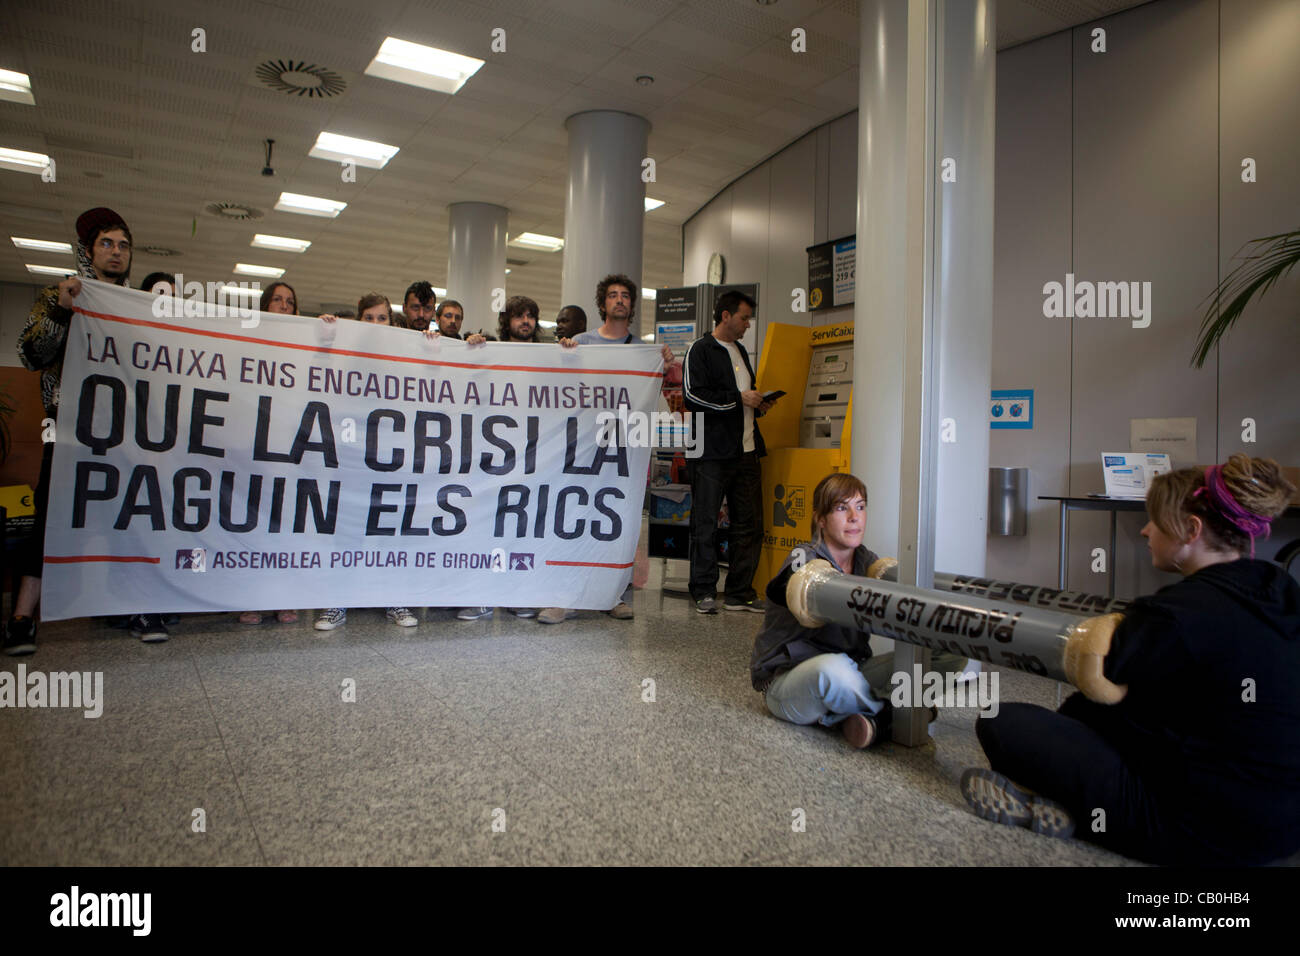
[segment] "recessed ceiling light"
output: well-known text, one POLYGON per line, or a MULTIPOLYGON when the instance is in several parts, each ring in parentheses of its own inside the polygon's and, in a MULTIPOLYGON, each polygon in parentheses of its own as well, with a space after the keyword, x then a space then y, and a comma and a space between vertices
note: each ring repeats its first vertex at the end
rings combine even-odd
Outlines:
POLYGON ((54 241, 15 237, 10 238, 18 248, 47 252, 67 254, 73 254, 71 243, 54 241))
POLYGON ((33 274, 59 276, 64 277, 78 274, 76 268, 46 266, 30 264, 26 264, 27 270, 33 274))
POLYGON ((655 341, 655 333, 646 333, 641 336, 643 342, 652 343, 655 341))
POLYGON ((455 94, 484 64, 483 60, 387 36, 374 58, 365 70, 366 74, 448 94, 455 94))
POLYGON ((291 238, 261 234, 255 234, 250 246, 294 253, 303 253, 313 244, 309 241, 291 238))
POLYGON ((644 211, 647 212, 658 208, 665 205, 665 201, 653 199, 648 196, 644 198, 644 211))
POLYGON ((431 287, 435 295, 439 297, 447 297, 447 290, 444 288, 435 287, 431 287))
POLYGON ((243 263, 237 263, 233 271, 236 275, 248 275, 276 279, 281 278, 286 270, 281 268, 269 267, 243 263))
POLYGON ((645 86, 651 85, 655 82, 655 78, 653 76, 646 74, 635 76, 635 81, 638 85, 645 86))
POLYGON ((0 147, 0 168, 35 174, 40 174, 51 164, 50 156, 44 154, 8 148, 0 147))
POLYGON ((508 268, 504 270, 506 275, 507 275, 511 274, 512 270, 508 268))
POLYGON ((30 78, 27 74, 6 70, 0 70, 0 100, 10 101, 27 105, 36 105, 31 89, 30 78))
POLYGON ((539 320, 538 325, 543 328, 556 328, 558 324, 554 321, 548 320, 539 320))
POLYGON ((260 298, 262 291, 260 288, 250 288, 229 283, 219 286, 219 291, 229 295, 241 296, 247 298, 260 298))
POLYGON ((655 299, 657 294, 656 289, 646 288, 643 287, 641 294, 643 299, 655 299))
POLYGON ((564 240, 560 238, 526 232, 515 237, 509 241, 509 245, 541 251, 552 252, 558 251, 564 247, 564 240))
POLYGON ((360 166, 377 169, 381 169, 400 151, 398 147, 322 131, 308 155, 315 158, 345 162, 354 162, 360 166))
POLYGON ((342 210, 348 207, 346 203, 305 195, 282 192, 274 208, 281 211, 331 218, 336 218, 342 210))

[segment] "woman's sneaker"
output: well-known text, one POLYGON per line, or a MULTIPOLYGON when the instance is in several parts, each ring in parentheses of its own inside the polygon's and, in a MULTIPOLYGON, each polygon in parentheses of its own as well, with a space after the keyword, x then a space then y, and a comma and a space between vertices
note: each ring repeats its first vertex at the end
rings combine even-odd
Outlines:
POLYGON ((493 616, 495 608, 485 607, 472 607, 461 609, 457 614, 457 619, 464 621, 470 621, 493 616))
POLYGON ((340 608, 323 609, 314 623, 314 629, 326 631, 332 630, 346 623, 346 609, 340 608))
POLYGON ((167 641, 170 635, 162 620, 162 616, 157 614, 140 614, 132 616, 128 625, 129 633, 143 642, 148 643, 158 643, 167 641))
POLYGON ((960 786, 965 799, 979 817, 999 823, 1026 828, 1043 835, 1065 838, 1073 835, 1075 823, 1066 808, 1056 802, 1019 787, 1005 776, 990 769, 970 768, 962 774, 960 786))
POLYGON ((36 621, 30 617, 12 617, 9 622, 3 645, 4 653, 9 656, 21 656, 33 654, 36 647, 35 643, 36 621))
POLYGON ((408 608, 402 607, 392 607, 387 610, 387 619, 394 624, 403 627, 414 627, 418 625, 418 619, 408 608))

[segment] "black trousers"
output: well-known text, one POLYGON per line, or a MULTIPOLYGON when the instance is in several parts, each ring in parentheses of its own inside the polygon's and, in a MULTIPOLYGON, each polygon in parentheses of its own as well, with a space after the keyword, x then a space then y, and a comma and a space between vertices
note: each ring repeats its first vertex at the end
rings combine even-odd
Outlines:
POLYGON ((1025 703, 1002 703, 997 717, 976 720, 976 734, 993 769, 1021 785, 1066 806, 1076 821, 1075 837, 1088 840, 1128 856, 1154 863, 1216 863, 1215 854, 1176 820, 1173 813, 1164 813, 1148 785, 1110 740, 1120 739, 1113 709, 1075 693, 1065 700, 1058 712, 1025 703))
POLYGON ((719 571, 717 557, 717 516, 724 496, 728 503, 730 523, 729 568, 724 596, 730 601, 748 602, 756 597, 753 580, 759 558, 762 530, 761 499, 761 473, 757 452, 750 452, 733 459, 697 460, 690 461, 690 480, 692 496, 689 588, 692 598, 697 600, 716 593, 719 571))
POLYGON ((40 475, 35 493, 34 506, 35 510, 33 531, 19 564, 22 575, 38 578, 43 577, 43 567, 46 521, 51 478, 52 462, 54 443, 47 441, 44 445, 40 475))

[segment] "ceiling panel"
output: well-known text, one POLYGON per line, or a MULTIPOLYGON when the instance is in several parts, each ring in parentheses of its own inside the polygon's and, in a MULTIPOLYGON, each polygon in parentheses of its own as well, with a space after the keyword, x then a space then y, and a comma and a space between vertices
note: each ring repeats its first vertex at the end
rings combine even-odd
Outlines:
MULTIPOLYGON (((689 0, 221 0, 10 0, 0 11, 0 68, 29 71, 39 106, 0 103, 0 144, 50 152, 57 162, 57 182, 0 170, 0 215, 11 228, 46 238, 68 238, 77 215, 90 205, 111 204, 131 220, 138 247, 152 243, 181 251, 170 258, 138 254, 136 278, 153 268, 180 269, 194 279, 227 279, 235 261, 252 260, 286 267, 306 310, 322 302, 351 302, 370 284, 396 297, 415 274, 445 284, 448 203, 472 199, 499 202, 510 210, 509 229, 563 233, 567 167, 566 117, 583 109, 622 108, 648 117, 658 176, 647 192, 669 204, 646 217, 644 279, 652 288, 680 283, 681 224, 722 187, 802 133, 853 108, 857 101, 856 0, 689 0), (455 97, 363 75, 364 68, 389 34, 482 57, 487 63, 455 97), (305 155, 322 129, 380 140, 402 148, 385 170, 356 169, 356 182, 343 183, 341 165, 305 155), (336 98, 292 96, 264 87, 253 72, 260 61, 287 58, 309 62, 340 74, 348 87, 336 98), (333 221, 273 211, 277 196, 285 190, 341 199, 350 206, 333 221), (302 257, 249 248, 257 230, 309 239, 314 246, 302 257), (202 212, 211 200, 253 204, 266 213, 258 222, 233 223, 202 212), (266 138, 275 138, 274 177, 261 176, 266 138), (807 30, 809 53, 790 51, 790 30, 807 30), (191 30, 206 29, 206 52, 192 51, 191 30), (492 29, 506 30, 506 51, 491 51, 492 29), (640 73, 656 78, 650 87, 634 83, 640 73)), ((1123 0, 1001 0, 998 43, 1019 42, 1136 4, 1123 0)), ((563 255, 510 251, 529 263, 512 271, 507 289, 533 295, 549 318, 558 308, 563 255)), ((17 249, 0 256, 0 279, 30 283, 17 249)))

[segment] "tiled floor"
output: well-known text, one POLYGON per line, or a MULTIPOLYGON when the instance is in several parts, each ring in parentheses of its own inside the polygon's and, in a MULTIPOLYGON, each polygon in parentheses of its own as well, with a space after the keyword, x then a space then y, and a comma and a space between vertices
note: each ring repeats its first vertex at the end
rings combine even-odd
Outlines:
MULTIPOLYGON (((187 615, 166 644, 145 645, 118 630, 84 620, 44 626, 35 657, 0 660, 3 669, 103 671, 105 704, 98 720, 70 710, 0 709, 0 864, 676 864, 1115 865, 1129 862, 1081 842, 1053 840, 976 819, 956 788, 963 768, 984 763, 973 733, 973 711, 945 711, 928 746, 852 751, 836 733, 787 725, 769 716, 747 678, 748 653, 761 618, 748 612, 698 616, 684 599, 638 590, 633 622, 588 612, 555 627, 518 619, 499 608, 494 619, 461 623, 450 610, 431 611, 416 629, 387 624, 381 610, 353 612, 339 631, 315 632, 308 612, 297 625, 239 626, 232 615, 187 615), (791 829, 796 808, 807 816, 804 833, 791 829), (343 700, 345 681, 355 682, 355 703, 343 700), (195 832, 196 811, 202 811, 206 832, 195 832), (654 702, 642 698, 653 679, 654 702)), ((1056 685, 1017 674, 1002 675, 1002 698, 1053 703, 1056 685)))

